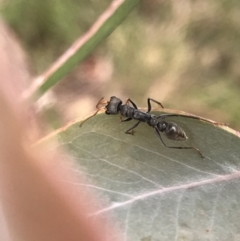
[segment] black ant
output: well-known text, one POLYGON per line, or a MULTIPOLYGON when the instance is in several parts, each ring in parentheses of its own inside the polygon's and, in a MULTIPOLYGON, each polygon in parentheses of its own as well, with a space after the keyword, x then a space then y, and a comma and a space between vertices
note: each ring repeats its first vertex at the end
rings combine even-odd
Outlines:
MULTIPOLYGON (((165 121, 166 118, 176 116, 180 116, 177 114, 161 114, 157 116, 150 113, 152 108, 150 100, 155 103, 164 108, 161 103, 153 99, 149 98, 147 99, 148 107, 147 113, 138 109, 137 105, 130 99, 127 99, 126 103, 122 105, 122 100, 114 96, 112 96, 109 101, 104 100, 104 98, 100 99, 96 106, 97 110, 93 115, 81 122, 80 127, 87 120, 92 117, 96 115, 99 111, 104 110, 106 114, 111 115, 121 114, 120 120, 123 122, 129 121, 133 119, 139 121, 133 126, 124 132, 127 134, 134 134, 133 128, 134 129, 142 122, 146 123, 153 128, 155 133, 165 147, 169 148, 180 149, 192 149, 196 151, 203 159, 204 157, 200 150, 193 146, 186 146, 182 147, 180 146, 176 147, 168 146, 164 143, 160 133, 161 132, 169 139, 177 141, 184 141, 188 139, 186 133, 176 123, 170 122, 165 121), (127 118, 123 121, 122 116, 127 118), (129 105, 131 102, 132 106, 129 105)), ((183 115, 180 115, 185 117, 202 120, 200 117, 183 115)))

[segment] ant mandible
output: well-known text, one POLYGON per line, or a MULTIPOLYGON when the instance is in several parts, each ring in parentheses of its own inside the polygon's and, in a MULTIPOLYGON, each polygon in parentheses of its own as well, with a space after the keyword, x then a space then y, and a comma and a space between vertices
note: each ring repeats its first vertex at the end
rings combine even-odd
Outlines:
MULTIPOLYGON (((176 114, 161 114, 157 116, 149 112, 152 110, 151 101, 155 103, 164 108, 161 103, 153 99, 147 98, 148 108, 146 112, 139 110, 136 104, 132 100, 128 98, 125 104, 122 104, 122 100, 114 96, 112 96, 109 101, 104 100, 104 98, 100 99, 96 106, 97 110, 94 114, 81 122, 80 125, 81 127, 85 121, 92 117, 96 115, 100 111, 104 109, 106 114, 111 115, 121 114, 120 118, 122 122, 133 120, 133 119, 139 121, 131 127, 124 132, 127 134, 134 134, 133 128, 134 129, 142 122, 146 123, 153 128, 156 135, 162 143, 166 148, 181 149, 192 149, 196 151, 203 159, 204 157, 200 150, 193 146, 167 146, 164 142, 161 136, 161 132, 169 139, 177 141, 184 141, 188 139, 186 134, 183 129, 179 127, 176 123, 170 122, 165 121, 166 118, 180 115, 176 114), (127 117, 123 121, 122 117, 127 117), (132 106, 129 105, 130 102, 132 106)), ((181 115, 188 118, 198 119, 202 118, 193 116, 181 115)))

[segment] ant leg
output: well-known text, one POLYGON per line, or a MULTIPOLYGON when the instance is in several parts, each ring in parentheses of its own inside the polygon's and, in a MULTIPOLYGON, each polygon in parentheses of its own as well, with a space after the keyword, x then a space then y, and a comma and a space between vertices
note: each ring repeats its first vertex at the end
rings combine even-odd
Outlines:
POLYGON ((137 105, 129 98, 126 100, 126 104, 128 104, 130 102, 136 110, 137 109, 138 109, 137 105))
POLYGON ((89 119, 95 116, 99 111, 104 110, 105 110, 105 106, 104 107, 100 107, 100 105, 106 105, 108 102, 109 101, 104 100, 104 97, 102 97, 98 102, 96 106, 97 110, 94 114, 88 117, 82 121, 80 123, 79 127, 82 127, 83 123, 87 121, 89 119))
POLYGON ((170 117, 183 117, 193 119, 199 120, 209 123, 216 125, 227 125, 224 123, 220 123, 213 121, 207 119, 192 115, 176 114, 162 114, 158 116, 157 115, 157 119, 164 119, 170 117))
POLYGON ((141 121, 137 122, 136 124, 126 131, 125 132, 126 134, 130 134, 133 135, 134 133, 133 129, 137 127, 140 123, 141 121))
POLYGON ((122 118, 122 114, 120 117, 120 121, 123 122, 129 121, 133 119, 131 118, 127 118, 123 120, 122 118))
POLYGON ((162 104, 159 102, 153 99, 149 98, 147 99, 148 105, 148 111, 145 113, 149 113, 151 110, 151 105, 150 101, 151 101, 157 104, 163 108, 164 108, 162 104))
MULTIPOLYGON (((162 104, 159 102, 153 99, 149 98, 148 98, 147 102, 148 100, 148 111, 145 113, 149 113, 151 110, 151 105, 150 101, 152 101, 157 104, 163 108, 164 108, 162 104)), ((130 102, 136 110, 137 109, 138 109, 136 105, 132 100, 128 98, 126 102, 127 105, 129 101, 130 102)))
POLYGON ((191 149, 195 150, 199 154, 201 158, 204 158, 203 154, 200 152, 200 150, 192 146, 182 147, 181 146, 177 147, 171 147, 166 145, 163 140, 158 129, 156 128, 154 128, 155 133, 162 143, 166 148, 179 149, 191 149))

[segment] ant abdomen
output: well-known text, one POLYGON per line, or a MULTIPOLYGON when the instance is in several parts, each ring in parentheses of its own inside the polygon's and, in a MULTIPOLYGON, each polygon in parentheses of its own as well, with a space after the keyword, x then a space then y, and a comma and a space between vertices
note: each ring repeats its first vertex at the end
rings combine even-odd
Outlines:
POLYGON ((170 122, 166 123, 165 124, 165 130, 163 132, 165 136, 169 139, 177 141, 184 141, 188 139, 186 138, 188 138, 186 134, 183 130, 183 129, 179 127, 176 123, 170 122))

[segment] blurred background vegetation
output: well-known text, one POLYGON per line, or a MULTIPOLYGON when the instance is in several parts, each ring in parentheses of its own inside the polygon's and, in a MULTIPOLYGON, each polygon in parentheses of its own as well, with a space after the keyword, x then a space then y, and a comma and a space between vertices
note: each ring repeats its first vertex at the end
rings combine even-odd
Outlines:
MULTIPOLYGON (((46 112, 51 116, 60 116, 61 121, 56 121, 56 127, 73 118, 88 114, 94 109, 95 103, 103 96, 108 97, 115 95, 123 99, 129 97, 142 107, 146 107, 146 98, 150 97, 162 102, 166 108, 182 110, 221 122, 227 122, 232 127, 240 129, 240 4, 239 0, 143 0, 121 25, 82 63, 61 82, 54 87, 54 106, 46 112)), ((49 1, 33 0, 3 0, 1 4, 1 12, 5 20, 15 33, 28 55, 31 69, 33 75, 41 74, 45 70, 63 53, 68 49, 73 42, 86 32, 112 1, 108 0, 53 0, 49 1)))

